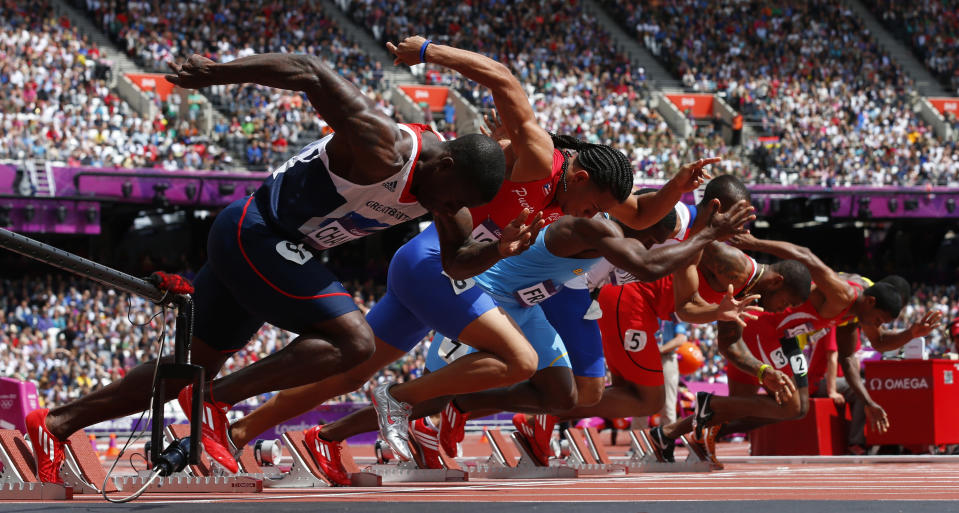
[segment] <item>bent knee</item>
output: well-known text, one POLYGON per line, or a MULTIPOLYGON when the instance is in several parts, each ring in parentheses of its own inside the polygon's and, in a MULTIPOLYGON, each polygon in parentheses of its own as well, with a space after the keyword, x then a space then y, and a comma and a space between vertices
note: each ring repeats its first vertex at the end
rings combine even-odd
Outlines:
POLYGON ((600 402, 603 396, 604 387, 602 381, 598 380, 590 380, 593 381, 597 381, 596 385, 591 383, 585 386, 578 387, 578 396, 576 406, 584 407, 588 406, 592 406, 600 402))
POLYGON ((538 356, 534 349, 528 345, 506 359, 507 371, 506 369, 507 379, 511 382, 517 382, 530 379, 537 370, 538 366, 538 356))
POLYGON ((571 389, 566 393, 549 395, 547 405, 550 411, 564 411, 571 410, 577 406, 579 401, 579 397, 575 389, 571 389))
POLYGON ((342 363, 348 366, 354 366, 366 361, 373 355, 375 348, 374 335, 370 326, 361 317, 357 320, 349 323, 346 329, 336 340, 332 341, 339 351, 341 355, 342 363))
POLYGON ((782 418, 785 420, 796 420, 804 418, 808 410, 808 402, 801 399, 801 398, 795 396, 789 401, 781 406, 782 418))

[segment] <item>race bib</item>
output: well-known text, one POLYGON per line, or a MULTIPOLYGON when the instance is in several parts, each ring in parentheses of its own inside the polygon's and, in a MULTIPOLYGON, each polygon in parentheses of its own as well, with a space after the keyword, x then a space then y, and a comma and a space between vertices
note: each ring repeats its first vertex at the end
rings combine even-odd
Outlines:
POLYGON ((356 235, 352 233, 337 221, 333 221, 314 231, 308 234, 314 245, 321 249, 326 249, 331 248, 361 237, 361 235, 356 235))
POLYGON ((438 355, 442 358, 448 363, 449 363, 469 353, 470 347, 456 340, 451 339, 448 337, 444 337, 440 344, 438 355))
POLYGON ((459 295, 475 286, 476 283, 474 279, 470 278, 463 280, 458 280, 451 278, 445 271, 441 273, 449 279, 454 292, 457 295, 459 295))
POLYGON ((286 259, 299 265, 303 265, 313 257, 313 253, 307 249, 303 244, 297 244, 287 241, 280 241, 275 248, 279 255, 286 259))
POLYGON ((557 289, 550 280, 549 280, 515 291, 514 296, 522 305, 529 307, 541 302, 557 293, 557 289))
POLYGON ((616 268, 610 273, 610 283, 616 286, 619 286, 638 281, 636 277, 630 273, 624 270, 616 268))
POLYGON ((623 344, 626 350, 630 352, 640 352, 646 347, 647 341, 647 335, 645 331, 629 329, 625 332, 623 344))
POLYGON ((487 220, 478 225, 471 233, 471 237, 478 242, 487 242, 498 241, 501 237, 501 229, 491 220, 487 219, 487 220))
POLYGON ((791 356, 790 361, 791 368, 795 376, 802 376, 806 375, 808 369, 807 365, 806 360, 803 354, 799 353, 791 356))
POLYGON ((770 357, 772 362, 776 369, 780 369, 784 367, 789 362, 784 353, 781 347, 777 348, 770 353, 770 357))

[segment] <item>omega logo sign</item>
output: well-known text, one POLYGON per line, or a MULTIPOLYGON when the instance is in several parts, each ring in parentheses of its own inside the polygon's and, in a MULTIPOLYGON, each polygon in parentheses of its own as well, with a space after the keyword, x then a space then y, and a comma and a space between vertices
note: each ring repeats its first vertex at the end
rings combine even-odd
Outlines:
POLYGON ((908 390, 929 389, 928 381, 924 378, 914 378, 873 378, 869 380, 869 386, 870 390, 908 390))

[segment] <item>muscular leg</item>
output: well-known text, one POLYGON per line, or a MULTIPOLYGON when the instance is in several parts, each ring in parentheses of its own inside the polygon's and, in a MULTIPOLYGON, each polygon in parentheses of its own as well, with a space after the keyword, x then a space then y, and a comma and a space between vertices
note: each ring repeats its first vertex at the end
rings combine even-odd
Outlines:
MULTIPOLYGON (((66 440, 72 433, 96 423, 132 414, 146 410, 150 403, 156 359, 139 365, 129 371, 121 380, 115 381, 103 388, 69 403, 51 410, 46 419, 46 425, 50 432, 60 440, 66 440)), ((194 337, 191 346, 191 362, 204 368, 206 376, 215 376, 229 356, 211 347, 199 339, 194 337)), ((175 398, 179 392, 188 382, 173 381, 166 386, 165 402, 175 398)), ((173 357, 163 357, 160 364, 173 363, 173 357)))
POLYGON ((455 400, 456 406, 466 413, 483 410, 501 410, 525 413, 550 413, 568 410, 576 405, 577 391, 571 370, 566 367, 550 367, 538 371, 528 380, 509 386, 457 396, 455 400))
POLYGON ((372 331, 359 311, 353 311, 335 318, 313 324, 308 332, 302 334, 281 350, 245 368, 214 381, 210 391, 214 400, 231 404, 236 403, 259 394, 300 386, 350 369, 370 358, 374 347, 372 331))
MULTIPOLYGON (((758 385, 747 385, 730 381, 730 397, 713 396, 709 404, 714 413, 710 425, 728 423, 718 434, 722 435, 747 431, 768 424, 803 417, 808 409, 808 387, 804 387, 786 403, 779 405, 769 396, 757 395, 758 385)), ((674 439, 692 430, 693 415, 663 427, 664 435, 674 439)))
MULTIPOLYGON (((324 425, 321 430, 323 438, 333 441, 340 441, 359 434, 379 430, 376 413, 372 406, 368 406, 335 421, 324 425)), ((438 414, 449 401, 450 396, 443 396, 427 400, 414 406, 410 419, 415 419, 438 414)))
POLYGON ((456 338, 479 351, 462 357, 443 368, 414 380, 396 385, 390 389, 390 394, 397 400, 414 404, 443 395, 458 395, 512 384, 528 378, 536 371, 538 358, 536 353, 521 332, 519 328, 502 308, 493 308, 468 324, 456 338))
POLYGON ((664 389, 662 385, 656 386, 646 386, 632 383, 613 373, 613 384, 605 389, 601 400, 595 405, 577 407, 565 413, 562 417, 570 419, 592 417, 612 418, 649 415, 658 411, 663 407, 664 389))
POLYGON ((806 414, 808 410, 808 387, 803 387, 798 389, 798 394, 794 396, 789 406, 784 405, 782 409, 782 416, 778 417, 746 417, 730 421, 717 433, 721 436, 731 433, 741 433, 750 431, 766 425, 772 424, 788 420, 803 418, 806 414))
POLYGON ((316 382, 281 391, 251 413, 231 425, 230 434, 235 444, 239 447, 247 444, 259 434, 283 421, 290 419, 306 412, 330 399, 360 389, 378 371, 407 354, 376 337, 375 342, 375 350, 371 358, 345 372, 331 376, 316 382))

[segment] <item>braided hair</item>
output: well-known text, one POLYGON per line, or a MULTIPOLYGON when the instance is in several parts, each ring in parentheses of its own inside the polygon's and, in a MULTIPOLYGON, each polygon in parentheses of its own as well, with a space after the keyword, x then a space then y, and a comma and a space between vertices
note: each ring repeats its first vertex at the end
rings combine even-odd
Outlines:
MULTIPOLYGON (((558 135, 550 133, 555 148, 561 149, 570 149, 578 152, 577 159, 579 163, 590 174, 590 180, 600 187, 609 191, 618 202, 624 202, 629 195, 632 188, 633 178, 633 170, 628 158, 621 152, 607 145, 589 143, 569 135, 558 135)), ((565 189, 565 165, 564 167, 563 183, 565 189)))

